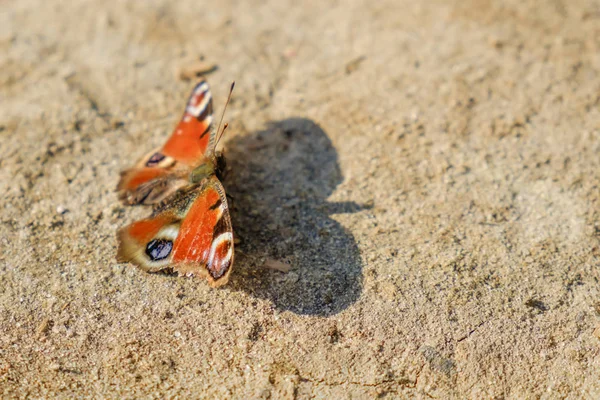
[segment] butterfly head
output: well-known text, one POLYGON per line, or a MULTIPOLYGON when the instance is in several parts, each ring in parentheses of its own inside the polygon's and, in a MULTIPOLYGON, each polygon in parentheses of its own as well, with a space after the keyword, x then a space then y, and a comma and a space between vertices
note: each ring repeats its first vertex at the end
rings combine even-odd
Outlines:
POLYGON ((215 173, 218 179, 222 181, 225 176, 227 164, 226 165, 226 160, 225 155, 221 152, 219 151, 215 153, 215 159, 214 163, 215 169, 215 173))
POLYGON ((213 175, 216 175, 219 180, 223 179, 226 169, 226 162, 225 157, 221 151, 215 152, 212 161, 205 162, 193 169, 189 176, 190 183, 195 184, 199 183, 213 175))

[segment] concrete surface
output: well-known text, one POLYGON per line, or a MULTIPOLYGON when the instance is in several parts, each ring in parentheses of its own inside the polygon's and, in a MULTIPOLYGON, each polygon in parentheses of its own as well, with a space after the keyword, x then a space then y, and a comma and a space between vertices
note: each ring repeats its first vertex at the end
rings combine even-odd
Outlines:
POLYGON ((458 398, 600 398, 600 3, 594 0, 456 1, 199 1, 4 1, 0 2, 0 193, 0 392, 2 398, 458 398), (224 183, 233 200, 232 218, 238 240, 235 268, 229 286, 215 291, 201 281, 145 272, 115 262, 115 230, 150 211, 120 206, 114 191, 120 172, 153 147, 163 143, 179 117, 192 83, 177 79, 179 69, 201 58, 219 68, 208 75, 219 114, 231 80, 238 82, 226 119, 232 124, 223 143, 231 170, 224 183), (265 268, 265 261, 291 265, 288 273, 265 268))

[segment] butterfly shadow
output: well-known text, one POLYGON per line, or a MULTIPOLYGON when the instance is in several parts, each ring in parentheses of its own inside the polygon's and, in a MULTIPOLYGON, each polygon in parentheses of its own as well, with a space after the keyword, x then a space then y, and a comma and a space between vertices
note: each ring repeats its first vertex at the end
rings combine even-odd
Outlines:
POLYGON ((238 241, 235 254, 236 264, 230 283, 232 289, 245 291, 253 296, 271 300, 278 309, 291 311, 298 314, 328 316, 342 311, 358 299, 362 290, 362 264, 357 245, 352 234, 331 218, 332 214, 356 212, 364 208, 354 203, 333 203, 326 200, 343 179, 338 162, 337 153, 326 133, 313 121, 301 118, 291 118, 269 124, 266 129, 246 136, 233 138, 226 145, 227 161, 231 171, 224 181, 230 201, 234 231, 238 241), (289 265, 289 271, 280 271, 289 265))

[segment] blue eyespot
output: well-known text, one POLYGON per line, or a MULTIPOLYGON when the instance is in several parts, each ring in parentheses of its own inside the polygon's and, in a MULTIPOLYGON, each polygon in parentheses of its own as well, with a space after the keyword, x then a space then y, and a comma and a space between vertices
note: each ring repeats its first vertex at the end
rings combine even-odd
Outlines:
POLYGON ((146 253, 152 261, 159 261, 164 259, 168 257, 172 250, 173 246, 173 242, 168 240, 162 239, 154 239, 147 244, 146 249, 146 253))

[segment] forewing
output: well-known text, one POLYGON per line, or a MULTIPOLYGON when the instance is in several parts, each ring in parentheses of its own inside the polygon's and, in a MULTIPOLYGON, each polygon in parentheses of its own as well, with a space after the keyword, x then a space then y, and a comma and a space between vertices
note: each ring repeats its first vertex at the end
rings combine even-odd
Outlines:
POLYGON ((171 268, 182 275, 196 275, 206 277, 213 286, 219 286, 226 283, 232 268, 234 256, 233 234, 226 197, 222 186, 216 177, 212 176, 206 180, 204 184, 192 190, 179 193, 177 198, 159 210, 151 217, 134 223, 120 230, 118 236, 119 242, 118 261, 123 262, 132 262, 147 271, 153 272, 166 268, 171 268))
POLYGON ((172 158, 184 164, 191 166, 196 166, 201 159, 211 157, 214 150, 215 132, 213 128, 213 108, 212 95, 208 84, 205 80, 201 80, 194 88, 189 98, 183 115, 181 119, 170 138, 161 150, 161 154, 172 158))
POLYGON ((195 274, 202 275, 206 273, 210 282, 215 286, 226 283, 232 268, 234 255, 233 231, 225 192, 222 185, 216 177, 211 176, 194 201, 181 225, 179 235, 175 244, 173 260, 174 264, 174 270, 184 274, 195 274))
POLYGON ((188 179, 187 175, 196 166, 204 162, 210 162, 214 151, 215 133, 212 124, 213 120, 212 111, 212 96, 207 82, 202 80, 194 88, 188 100, 183 116, 169 139, 163 147, 147 154, 139 160, 135 167, 123 172, 117 188, 120 200, 127 204, 155 204, 162 201, 187 184, 188 179))

